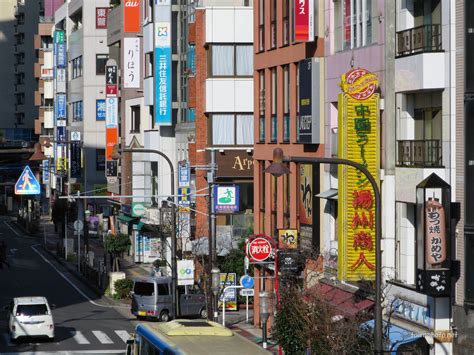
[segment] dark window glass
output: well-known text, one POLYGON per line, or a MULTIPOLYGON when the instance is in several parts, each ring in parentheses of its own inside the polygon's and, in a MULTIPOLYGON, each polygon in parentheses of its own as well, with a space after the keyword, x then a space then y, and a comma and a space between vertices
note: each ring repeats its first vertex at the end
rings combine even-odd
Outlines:
POLYGON ((136 295, 145 296, 149 296, 153 295, 154 291, 154 285, 153 283, 145 282, 135 282, 134 287, 134 292, 136 295))
POLYGON ((465 299, 467 302, 474 303, 474 235, 466 233, 465 240, 465 273, 466 277, 465 284, 465 299))
POLYGON ((48 310, 46 305, 44 304, 32 304, 30 305, 19 305, 17 306, 16 315, 19 316, 29 316, 46 315, 48 314, 48 310))
POLYGON ((169 295, 169 289, 168 284, 158 284, 158 295, 160 296, 164 296, 169 295))
POLYGON ((108 55, 106 54, 97 54, 96 57, 96 75, 105 75, 105 69, 106 63, 108 59, 108 55))

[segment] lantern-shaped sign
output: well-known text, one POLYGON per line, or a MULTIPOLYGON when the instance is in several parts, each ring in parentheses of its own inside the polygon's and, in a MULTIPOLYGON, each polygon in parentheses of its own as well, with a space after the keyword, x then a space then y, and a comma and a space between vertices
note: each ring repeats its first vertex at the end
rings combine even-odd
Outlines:
POLYGON ((451 291, 451 234, 450 230, 451 186, 434 173, 417 185, 416 195, 417 201, 417 226, 416 251, 417 261, 416 284, 417 290, 422 293, 433 296, 449 296, 451 291))

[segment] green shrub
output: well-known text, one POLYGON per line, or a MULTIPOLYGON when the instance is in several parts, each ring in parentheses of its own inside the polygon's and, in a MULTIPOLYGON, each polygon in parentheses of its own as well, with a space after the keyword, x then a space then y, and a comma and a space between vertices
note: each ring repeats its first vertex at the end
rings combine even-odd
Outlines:
POLYGON ((115 282, 114 286, 115 292, 118 298, 120 299, 129 298, 133 287, 133 280, 127 279, 120 279, 115 282))

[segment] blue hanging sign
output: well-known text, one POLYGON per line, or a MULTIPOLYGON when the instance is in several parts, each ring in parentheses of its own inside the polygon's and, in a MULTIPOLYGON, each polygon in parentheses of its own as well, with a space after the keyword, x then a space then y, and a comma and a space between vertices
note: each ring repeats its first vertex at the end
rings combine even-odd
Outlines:
POLYGON ((15 185, 15 195, 37 195, 41 193, 40 185, 36 178, 31 170, 28 165, 27 165, 20 176, 15 185))
POLYGON ((240 208, 239 201, 239 185, 214 185, 214 201, 215 211, 218 213, 233 213, 238 212, 240 208))

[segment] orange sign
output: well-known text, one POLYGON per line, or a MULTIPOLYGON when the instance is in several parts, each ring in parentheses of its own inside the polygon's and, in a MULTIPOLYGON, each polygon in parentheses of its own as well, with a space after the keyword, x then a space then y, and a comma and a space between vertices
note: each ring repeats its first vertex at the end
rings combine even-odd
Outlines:
POLYGON ((135 33, 140 32, 140 0, 128 0, 124 2, 124 33, 135 33))
POLYGON ((113 147, 118 144, 118 128, 116 127, 114 128, 106 128, 106 161, 111 161, 113 160, 110 155, 112 154, 113 147))

